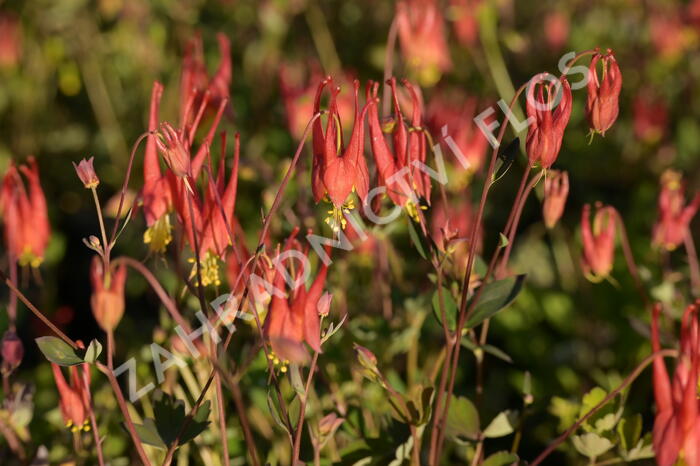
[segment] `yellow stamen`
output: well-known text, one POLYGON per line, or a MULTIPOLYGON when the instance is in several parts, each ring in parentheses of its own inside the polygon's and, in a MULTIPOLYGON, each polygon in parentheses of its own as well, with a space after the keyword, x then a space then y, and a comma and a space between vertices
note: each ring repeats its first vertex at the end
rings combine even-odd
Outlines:
POLYGON ((172 227, 169 220, 169 215, 165 214, 160 218, 150 227, 145 231, 143 239, 144 243, 149 245, 149 249, 154 252, 160 253, 164 253, 168 245, 172 240, 172 227))
MULTIPOLYGON (((220 286, 221 282, 219 272, 219 261, 217 256, 210 251, 208 251, 203 258, 200 259, 201 271, 201 278, 202 286, 208 286, 212 284, 215 286, 220 286)), ((197 278, 197 266, 193 257, 188 261, 194 264, 191 272, 190 279, 197 278)))

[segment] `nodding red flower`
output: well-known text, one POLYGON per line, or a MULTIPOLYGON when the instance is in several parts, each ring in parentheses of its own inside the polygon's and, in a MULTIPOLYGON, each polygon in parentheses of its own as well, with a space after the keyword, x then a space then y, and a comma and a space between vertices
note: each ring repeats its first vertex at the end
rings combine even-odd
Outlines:
POLYGON ((367 94, 369 109, 369 121, 371 146, 378 172, 379 185, 387 187, 387 194, 396 205, 404 206, 412 217, 416 218, 419 201, 418 196, 429 202, 431 189, 430 178, 426 172, 419 169, 420 164, 424 164, 426 160, 426 137, 423 129, 421 103, 415 88, 406 79, 402 83, 409 91, 413 105, 410 129, 406 127, 399 103, 396 85, 396 81, 393 77, 389 82, 392 89, 394 110, 395 114, 393 123, 384 127, 379 122, 377 103, 378 83, 368 83, 367 94), (385 132, 392 132, 393 151, 392 151, 384 137, 385 132))
POLYGON ((315 201, 319 202, 326 194, 332 204, 331 216, 325 220, 336 232, 347 224, 343 214, 353 207, 352 199, 348 199, 354 190, 363 203, 369 189, 369 174, 364 156, 364 122, 367 109, 367 104, 360 111, 359 100, 359 83, 356 79, 353 84, 354 90, 355 112, 352 133, 347 147, 343 147, 342 128, 336 99, 341 89, 333 85, 333 79, 329 77, 320 83, 314 100, 314 113, 320 112, 320 99, 324 88, 329 85, 331 93, 325 134, 320 119, 315 120, 313 127, 313 143, 312 186, 315 201))
POLYGON ((188 123, 188 118, 195 116, 188 112, 193 108, 201 108, 203 112, 207 108, 214 110, 224 101, 229 99, 229 90, 232 77, 232 67, 230 53, 230 43, 224 34, 220 33, 217 36, 220 58, 220 63, 214 75, 210 78, 207 72, 203 56, 203 49, 201 36, 197 35, 190 40, 185 48, 181 78, 181 97, 180 120, 183 125, 188 123))
POLYGON ((452 139, 466 161, 459 161, 459 167, 469 174, 479 171, 483 164, 488 144, 486 137, 477 127, 473 120, 476 114, 478 102, 476 98, 471 96, 466 97, 457 95, 440 93, 434 95, 427 106, 427 111, 429 124, 434 134, 440 134, 446 151, 454 150, 446 141, 448 136, 452 139))
POLYGON ((565 171, 551 170, 547 175, 544 186, 544 198, 542 210, 545 226, 550 229, 554 227, 562 216, 568 195, 569 189, 569 182, 568 173, 565 171))
MULTIPOLYGON (((680 353, 672 382, 662 357, 655 357, 653 364, 653 380, 654 394, 657 410, 653 430, 653 443, 657 464, 661 466, 672 466, 680 459, 687 466, 700 466, 700 403, 697 397, 698 376, 700 375, 700 330, 698 320, 698 308, 700 301, 697 301, 686 308, 681 323, 680 353)), ((651 326, 652 349, 655 353, 661 350, 658 319, 661 312, 661 304, 653 306, 651 326)))
POLYGON ((86 189, 90 189, 94 188, 98 186, 100 181, 96 174, 93 165, 94 156, 87 159, 82 159, 77 166, 73 161, 74 170, 75 169, 78 176, 86 189))
POLYGON ((617 213, 613 207, 597 204, 592 229, 590 222, 590 207, 587 203, 582 210, 581 230, 583 246, 582 267, 586 277, 593 281, 599 281, 607 277, 612 270, 614 259, 615 238, 617 213))
POLYGON ((107 274, 104 273, 104 261, 99 257, 94 255, 90 269, 90 279, 92 287, 91 306, 94 317, 98 324, 104 331, 109 333, 115 329, 119 323, 123 315, 125 307, 124 293, 127 270, 125 265, 121 265, 114 268, 114 270, 107 274))
POLYGON ((478 30, 477 11, 483 0, 450 0, 450 5, 454 24, 453 25, 455 34, 460 44, 464 46, 472 46, 476 44, 478 39, 478 30))
POLYGON ((451 62, 444 32, 444 20, 436 0, 403 0, 396 3, 396 24, 402 52, 408 66, 416 76, 421 84, 425 86, 433 86, 440 78, 441 74, 451 68, 451 62))
POLYGON ((542 73, 537 75, 531 80, 527 90, 527 100, 526 107, 528 120, 531 119, 526 140, 526 147, 530 164, 534 165, 539 162, 543 168, 549 168, 555 161, 560 151, 563 135, 571 114, 572 104, 572 95, 570 86, 566 77, 562 76, 558 81, 551 75, 547 73, 542 73), (543 96, 546 90, 547 97, 543 96))
MULTIPOLYGON (((273 283, 276 290, 284 290, 285 276, 295 282, 290 286, 294 288, 285 296, 281 296, 279 292, 273 294, 264 326, 264 335, 269 340, 274 354, 271 354, 276 364, 282 362, 282 372, 286 371, 286 362, 303 362, 306 358, 306 353, 301 344, 305 342, 316 352, 321 352, 319 302, 322 298, 327 272, 327 265, 321 265, 311 286, 307 291, 303 281, 303 271, 299 267, 293 275, 285 271, 284 276, 280 269, 285 266, 279 262, 276 267, 273 283)), ((293 245, 297 245, 296 236, 298 232, 298 227, 292 233, 286 243, 285 251, 290 251, 293 245)))
MULTIPOLYGON (((198 192, 184 189, 182 185, 178 185, 174 200, 174 205, 179 221, 185 232, 185 237, 192 251, 200 258, 201 285, 220 284, 218 262, 225 259, 228 247, 232 245, 229 233, 235 234, 236 222, 234 215, 235 208, 240 150, 240 138, 236 133, 233 165, 229 181, 225 182, 225 164, 226 138, 222 134, 222 153, 216 174, 209 159, 208 171, 212 174, 207 178, 203 197, 198 192)), ((198 267, 195 262, 192 273, 192 277, 196 276, 198 267)))
POLYGON ((90 369, 88 364, 81 364, 77 366, 72 366, 69 368, 70 376, 70 382, 67 382, 60 366, 51 362, 54 377, 59 394, 59 406, 66 425, 73 432, 77 432, 81 430, 90 431, 89 419, 90 405, 90 369))
POLYGON ((19 19, 15 16, 8 13, 0 13, 0 67, 13 67, 18 64, 22 54, 22 40, 21 25, 19 19))
POLYGON ((0 211, 3 215, 5 239, 7 247, 13 260, 17 260, 20 266, 39 267, 44 258, 44 254, 50 238, 50 229, 46 201, 40 182, 38 166, 34 157, 29 157, 26 165, 22 165, 18 168, 12 163, 3 179, 0 191, 0 211), (21 177, 20 172, 24 175, 27 181, 28 191, 21 177))
POLYGON ((666 103, 662 100, 652 95, 650 91, 641 91, 635 98, 633 104, 633 124, 635 135, 640 139, 648 143, 655 143, 663 137, 666 129, 668 118, 668 112, 666 103))
POLYGON ((658 199, 658 218, 653 231, 653 244, 673 251, 683 242, 691 221, 700 206, 700 193, 696 194, 692 201, 686 206, 685 188, 681 173, 673 170, 666 170, 661 176, 661 189, 658 199))
POLYGON ((157 145, 157 134, 159 119, 158 114, 163 88, 162 83, 154 82, 151 95, 150 109, 148 129, 150 133, 147 140, 144 158, 144 183, 141 193, 141 197, 145 219, 148 228, 144 233, 144 243, 148 244, 151 251, 163 253, 172 239, 171 226, 168 213, 172 205, 172 199, 170 187, 170 183, 174 183, 172 172, 162 173, 158 156, 157 145))
POLYGON ((603 135, 610 128, 617 118, 619 110, 618 101, 622 86, 622 76, 612 51, 608 49, 606 54, 596 53, 592 59, 589 68, 589 80, 587 86, 588 92, 586 108, 587 117, 592 130, 603 135), (602 64, 602 77, 598 77, 597 65, 600 60, 602 64))
POLYGON ((569 37, 570 28, 569 19, 567 15, 560 11, 553 11, 546 15, 543 26, 545 38, 548 46, 555 51, 560 50, 566 43, 569 37))

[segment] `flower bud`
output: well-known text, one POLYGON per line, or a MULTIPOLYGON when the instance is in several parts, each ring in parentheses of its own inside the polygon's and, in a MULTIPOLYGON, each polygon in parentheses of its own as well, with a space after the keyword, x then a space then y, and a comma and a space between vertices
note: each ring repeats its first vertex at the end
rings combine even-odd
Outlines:
POLYGON ((191 159, 186 138, 182 130, 175 130, 168 122, 161 124, 161 130, 159 136, 156 140, 157 146, 171 170, 179 177, 183 177, 189 175, 191 170, 191 159))
POLYGON ((550 229, 554 227, 562 216, 568 195, 569 189, 569 184, 568 173, 564 171, 551 170, 545 181, 544 190, 543 215, 545 226, 550 229))
POLYGON ((94 156, 88 159, 82 159, 77 166, 74 161, 73 164, 74 168, 78 176, 84 185, 85 188, 90 189, 94 188, 98 186, 100 181, 96 174, 93 165, 94 156))
POLYGON ((586 109, 587 117, 592 130, 603 135, 610 128, 617 118, 619 110, 618 101, 622 85, 622 75, 612 52, 608 50, 607 54, 597 53, 591 61, 589 68, 588 95, 586 109), (597 64, 600 60, 602 64, 602 76, 599 80, 597 69, 597 64))
POLYGON ((91 305, 94 317, 101 328, 106 332, 110 332, 117 326, 123 315, 125 306, 124 301, 124 291, 126 276, 126 266, 122 265, 118 267, 111 273, 105 276, 103 269, 103 261, 96 255, 91 263, 90 275, 93 291, 91 299, 91 305))
POLYGON ((617 212, 610 206, 597 206, 597 211, 594 216, 592 229, 589 219, 590 215, 590 207, 587 203, 583 208, 581 226, 583 246, 582 268, 586 277, 593 281, 599 281, 608 276, 612 269, 614 260, 614 251, 616 228, 616 218, 617 212))
POLYGON ((23 344, 15 332, 8 330, 4 335, 2 339, 1 350, 3 362, 3 369, 11 371, 18 367, 22 361, 24 353, 23 344))

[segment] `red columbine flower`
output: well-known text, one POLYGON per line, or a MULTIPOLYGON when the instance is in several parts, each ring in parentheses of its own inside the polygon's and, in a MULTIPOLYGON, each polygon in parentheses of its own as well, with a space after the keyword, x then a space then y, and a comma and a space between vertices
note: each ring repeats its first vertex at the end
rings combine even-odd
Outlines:
POLYGON ((486 137, 477 127, 473 120, 477 110, 477 98, 470 96, 466 97, 457 95, 440 93, 433 96, 427 107, 428 120, 433 133, 442 137, 444 151, 454 150, 445 141, 447 136, 451 137, 467 163, 458 160, 459 167, 468 175, 480 170, 483 164, 488 144, 486 137))
POLYGON ((550 48, 555 51, 560 50, 566 43, 569 37, 570 27, 568 15, 567 15, 560 11, 551 11, 544 19, 544 25, 543 23, 545 39, 550 48))
POLYGON ((451 68, 451 62, 444 32, 444 20, 436 0, 407 0, 396 2, 396 23, 402 51, 408 66, 415 74, 421 84, 425 86, 432 86, 438 81, 442 73, 451 68))
POLYGON ((170 219, 168 213, 172 205, 172 199, 170 187, 170 183, 175 183, 174 176, 169 171, 164 175, 161 170, 157 149, 158 112, 163 89, 162 83, 154 82, 151 95, 150 109, 148 129, 150 133, 147 140, 144 158, 144 182, 141 194, 144 214, 148 228, 144 233, 144 243, 148 244, 151 251, 163 253, 172 239, 170 219))
POLYGON ((537 75, 531 80, 527 90, 527 102, 526 107, 528 119, 532 119, 529 125, 526 141, 526 147, 530 164, 535 165, 538 161, 543 168, 548 168, 555 162, 560 150, 564 131, 570 118, 572 106, 572 93, 567 79, 563 75, 559 80, 559 86, 551 74, 542 73, 537 75), (544 94, 545 90, 547 94, 546 100, 544 94), (535 88, 538 92, 535 97, 535 88))
POLYGON ((117 267, 109 274, 104 275, 104 263, 100 257, 94 255, 90 269, 90 279, 92 286, 91 304, 93 315, 101 328, 106 332, 114 330, 122 318, 125 308, 124 295, 125 284, 127 272, 125 264, 117 267))
POLYGON ((551 170, 546 176, 544 188, 544 198, 542 210, 545 224, 547 228, 553 228, 562 216, 568 195, 569 189, 569 182, 568 173, 565 171, 551 170))
POLYGON ((639 93, 635 98, 633 104, 633 126, 636 137, 648 143, 654 143, 660 140, 663 136, 666 129, 668 118, 668 112, 666 103, 661 99, 654 96, 647 90, 639 93))
POLYGON ((612 51, 609 48, 606 54, 596 53, 592 59, 589 68, 589 80, 587 85, 588 93, 586 109, 587 117, 592 130, 603 135, 610 128, 617 118, 619 110, 618 101, 622 85, 622 76, 612 51), (602 76, 599 80, 597 69, 597 64, 600 60, 602 64, 602 76))
POLYGON ((342 130, 337 103, 337 99, 340 89, 334 86, 332 78, 328 77, 319 84, 314 103, 314 113, 320 112, 320 97, 326 85, 332 86, 325 134, 320 119, 316 119, 313 125, 313 145, 312 188, 315 200, 318 203, 326 194, 332 204, 331 216, 325 220, 335 232, 346 225, 344 214, 354 206, 352 199, 347 199, 354 190, 363 202, 369 190, 369 175, 364 155, 364 122, 367 105, 360 111, 358 98, 359 88, 359 81, 354 81, 355 114, 352 132, 347 148, 342 145, 342 130))
POLYGON ((478 30, 477 11, 481 4, 482 0, 450 0, 450 7, 452 12, 452 16, 454 31, 460 44, 464 46, 471 46, 476 44, 478 39, 478 30))
POLYGON ((90 399, 90 371, 88 363, 70 367, 70 383, 67 382, 59 365, 51 363, 55 381, 59 392, 59 407, 67 427, 69 427, 74 433, 83 430, 87 431, 90 430, 89 421, 90 399))
POLYGON ((373 154, 377 167, 379 185, 386 186, 388 195, 396 205, 404 206, 412 217, 417 218, 417 210, 420 196, 429 203, 431 186, 429 176, 416 165, 425 163, 427 143, 422 123, 421 102, 415 89, 407 80, 402 82, 409 91, 413 105, 410 130, 406 127, 399 103, 395 78, 388 81, 392 88, 394 109, 395 114, 393 122, 382 127, 379 121, 377 102, 378 83, 368 83, 367 94, 369 109, 370 140, 373 154), (393 151, 392 151, 384 137, 385 132, 392 132, 393 151))
POLYGON ((77 174, 81 181, 84 185, 86 189, 90 189, 94 188, 98 186, 100 181, 96 174, 93 165, 94 156, 87 159, 82 159, 77 166, 73 161, 74 170, 75 169, 77 174))
POLYGON ((18 64, 22 54, 22 34, 20 20, 16 17, 8 13, 0 13, 0 68, 7 67, 13 67, 18 64))
POLYGON ((658 218, 653 231, 653 245, 664 247, 668 250, 673 250, 683 242, 690 223, 700 206, 700 193, 696 194, 691 203, 685 206, 685 187, 680 173, 673 170, 666 170, 661 177, 661 189, 658 200, 658 218))
POLYGON ((181 78, 181 102, 180 115, 181 123, 187 122, 188 118, 194 116, 190 113, 191 109, 201 108, 203 112, 207 108, 214 110, 223 102, 229 99, 229 90, 232 77, 232 67, 230 53, 230 43, 226 36, 220 33, 217 36, 220 58, 220 63, 214 75, 210 78, 207 72, 203 56, 203 49, 201 36, 197 34, 190 40, 185 49, 181 78))
MULTIPOLYGON (((327 273, 327 266, 322 264, 310 288, 307 290, 303 282, 297 283, 302 271, 298 269, 295 275, 285 274, 294 280, 296 287, 290 291, 287 297, 273 294, 269 310, 264 326, 264 335, 270 342, 276 363, 283 362, 282 371, 286 371, 285 362, 302 362, 305 358, 305 352, 301 343, 305 342, 317 352, 321 352, 319 306, 322 295, 327 273)), ((273 284, 277 290, 283 290, 285 282, 283 275, 278 269, 284 265, 278 263, 273 284)), ((295 238, 299 229, 295 229, 290 236, 285 247, 286 252, 299 245, 295 238)))
POLYGON ((34 157, 29 157, 27 165, 21 165, 18 170, 12 163, 3 179, 0 191, 0 210, 4 217, 5 240, 12 257, 22 266, 38 267, 43 261, 44 255, 50 236, 50 229, 46 201, 40 182, 38 167, 34 157), (27 179, 28 194, 19 172, 21 171, 27 179))
MULTIPOLYGON (((653 443, 658 466, 672 466, 680 459, 682 463, 691 466, 700 466, 700 403, 697 397, 697 390, 700 366, 700 330, 697 316, 699 301, 686 308, 682 319, 680 343, 680 354, 672 382, 662 357, 655 357, 653 364, 653 378, 654 394, 657 410, 653 431, 653 443)), ((662 305, 656 304, 653 309, 651 327, 653 352, 661 351, 658 320, 662 305)))
POLYGON ((617 213, 613 207, 609 206, 596 205, 597 210, 594 216, 592 229, 589 221, 590 213, 590 207, 587 203, 582 210, 581 230, 583 246, 582 266, 585 276, 593 281, 599 281, 608 276, 613 268, 617 213))

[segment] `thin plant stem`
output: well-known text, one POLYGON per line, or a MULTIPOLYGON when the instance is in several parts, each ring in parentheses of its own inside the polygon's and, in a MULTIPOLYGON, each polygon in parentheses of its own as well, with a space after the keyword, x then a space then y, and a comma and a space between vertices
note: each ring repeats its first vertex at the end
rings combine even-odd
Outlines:
POLYGON ((102 211, 99 199, 97 192, 96 187, 90 188, 93 198, 96 210, 100 228, 101 236, 103 247, 103 252, 102 256, 104 267, 104 271, 105 277, 109 276, 110 272, 109 268, 110 258, 111 245, 107 242, 107 238, 102 211))
MULTIPOLYGON (((481 226, 487 198, 491 187, 493 183, 492 178, 498 156, 498 151, 508 125, 504 124, 500 128, 497 140, 498 144, 494 147, 482 190, 481 198, 476 218, 471 229, 470 238, 475 238, 481 226)), ((458 323, 455 335, 459 338, 465 325, 467 314, 467 306, 468 285, 470 282, 471 274, 476 255, 476 241, 472 241, 470 245, 470 249, 462 283, 462 290, 460 302, 459 317, 458 323)), ((443 441, 444 441, 444 427, 450 403, 451 397, 447 396, 445 403, 445 407, 440 420, 436 453, 433 459, 435 462, 439 459, 443 441)), ((451 393, 454 386, 456 371, 461 345, 455 344, 451 362, 450 379, 448 386, 448 392, 451 393)), ((509 109, 512 109, 520 95, 526 87, 526 84, 520 87, 515 94, 510 102, 509 109)))
POLYGON ((385 118, 389 114, 391 105, 390 92, 389 93, 390 86, 388 82, 393 73, 393 65, 398 31, 396 19, 394 17, 389 29, 385 54, 384 66, 382 102, 382 114, 385 118))
POLYGON ((684 242, 690 270, 691 285, 693 292, 696 296, 700 293, 700 266, 698 262, 698 258, 694 241, 690 229, 687 229, 684 237, 684 242))
POLYGON ((546 459, 551 453, 593 415, 633 382, 644 370, 644 369, 658 357, 678 357, 678 351, 674 349, 666 349, 655 352, 646 358, 624 379, 618 387, 613 390, 600 402, 592 408, 576 422, 557 438, 534 460, 530 464, 530 466, 536 466, 546 459))
POLYGON ((96 361, 97 368, 106 375, 114 393, 115 393, 119 407, 124 417, 126 427, 132 439, 138 455, 144 466, 151 466, 151 463, 145 452, 141 441, 136 431, 123 394, 114 374, 112 369, 107 367, 96 361))
POLYGON ((96 419, 94 412, 94 407, 91 400, 90 408, 89 413, 90 421, 92 426, 93 440, 94 438, 96 453, 97 451, 98 462, 100 466, 104 466, 105 464, 102 447, 99 434, 98 427, 96 419))
POLYGON ((300 401, 300 407, 299 416, 296 429, 293 448, 292 464, 295 465, 299 461, 299 457, 301 444, 301 439, 304 423, 306 406, 311 385, 316 368, 319 354, 318 352, 314 352, 314 353, 307 378, 304 396, 300 401))
POLYGON ((30 310, 38 318, 54 333, 65 342, 71 346, 75 350, 80 349, 76 342, 71 339, 59 329, 40 311, 39 311, 2 271, 0 271, 0 278, 5 284, 30 310))
POLYGON ((629 240, 623 220, 621 216, 617 210, 613 208, 616 222, 617 221, 620 232, 620 238, 623 251, 629 272, 633 279, 636 288, 645 306, 648 307, 650 302, 646 291, 640 277, 639 270, 633 255, 629 240))

